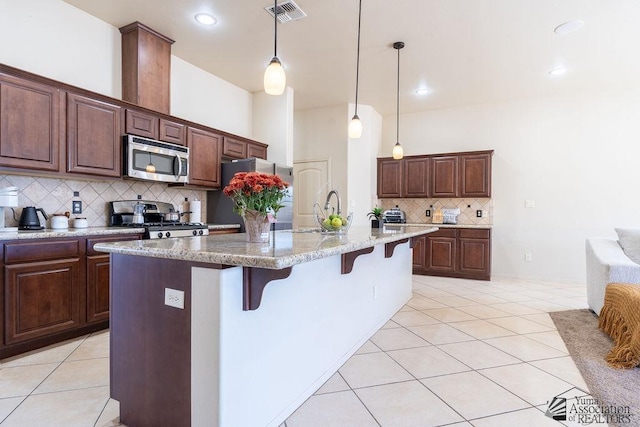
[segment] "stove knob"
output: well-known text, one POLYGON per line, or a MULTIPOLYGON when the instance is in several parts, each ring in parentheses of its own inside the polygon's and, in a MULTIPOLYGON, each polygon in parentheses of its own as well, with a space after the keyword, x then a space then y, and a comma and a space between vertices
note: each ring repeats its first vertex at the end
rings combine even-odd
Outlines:
POLYGON ((198 234, 197 230, 193 230, 192 233, 193 236, 197 236, 198 234))
POLYGON ((198 233, 199 235, 203 235, 203 230, 199 230, 198 233))
POLYGON ((158 232, 157 236, 158 238, 162 238, 163 237, 163 233, 162 232, 158 232))
POLYGON ((167 238, 171 237, 171 234, 168 230, 165 234, 165 235, 167 238))

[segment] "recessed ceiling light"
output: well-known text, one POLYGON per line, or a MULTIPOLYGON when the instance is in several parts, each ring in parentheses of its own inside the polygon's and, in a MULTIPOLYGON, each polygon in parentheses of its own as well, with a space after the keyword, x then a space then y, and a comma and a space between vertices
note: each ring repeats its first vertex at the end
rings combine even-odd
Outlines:
POLYGON ((207 13, 199 13, 194 16, 196 21, 204 25, 213 25, 217 23, 217 19, 212 15, 207 13))
POLYGON ((554 29, 554 32, 558 35, 563 36, 570 33, 574 32, 580 29, 584 26, 584 21, 580 20, 576 20, 574 21, 569 21, 561 24, 554 29))
POLYGON ((430 93, 432 91, 428 88, 423 87, 416 90, 415 93, 418 95, 426 95, 430 93))
POLYGON ((565 74, 567 72, 567 68, 566 67, 558 66, 559 67, 555 67, 549 71, 549 74, 553 76, 557 76, 565 74))

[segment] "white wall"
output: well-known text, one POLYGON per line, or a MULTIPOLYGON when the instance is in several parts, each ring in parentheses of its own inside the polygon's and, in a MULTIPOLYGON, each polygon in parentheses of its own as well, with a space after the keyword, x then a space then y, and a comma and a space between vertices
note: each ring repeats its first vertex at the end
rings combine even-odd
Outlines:
MULTIPOLYGON (((593 93, 524 100, 492 105, 481 105, 401 115, 401 139, 406 155, 430 153, 493 149, 493 183, 494 215, 492 267, 494 275, 585 282, 584 240, 589 236, 615 236, 614 227, 640 226, 640 198, 638 194, 640 147, 640 90, 636 88, 623 93, 593 93), (535 209, 525 209, 525 200, 535 200, 535 209), (524 262, 524 253, 532 253, 533 262, 524 262)), ((385 117, 383 121, 383 152, 388 156, 395 140, 395 117, 385 117)))
MULTIPOLYGON (((370 225, 370 219, 366 216, 377 203, 377 163, 376 158, 380 149, 381 139, 382 116, 377 113, 371 106, 363 105, 358 105, 358 114, 363 125, 363 133, 361 139, 348 139, 348 192, 344 195, 348 197, 348 210, 353 212, 352 225, 370 225)), ((346 133, 347 125, 354 113, 354 104, 349 104, 349 112, 344 127, 346 133)), ((347 199, 343 199, 346 204, 347 199)))
POLYGON ((268 159, 278 164, 292 166, 293 162, 293 123, 294 93, 293 89, 287 87, 284 94, 279 96, 269 95, 265 92, 253 93, 253 138, 259 141, 269 144, 268 151, 268 159))
MULTIPOLYGON (((0 38, 3 42, 0 51, 0 62, 21 69, 115 98, 121 99, 121 36, 118 29, 60 0, 30 0, 26 1, 0 0, 0 38)), ((252 94, 177 58, 172 55, 171 94, 171 111, 172 115, 247 137, 252 137, 252 94)))
MULTIPOLYGON (((346 104, 337 106, 299 111, 294 113, 294 161, 330 159, 330 188, 339 190, 343 202, 347 200, 347 191, 348 187, 347 176, 348 157, 347 142, 348 108, 346 104)), ((324 200, 318 201, 324 206, 324 200)))

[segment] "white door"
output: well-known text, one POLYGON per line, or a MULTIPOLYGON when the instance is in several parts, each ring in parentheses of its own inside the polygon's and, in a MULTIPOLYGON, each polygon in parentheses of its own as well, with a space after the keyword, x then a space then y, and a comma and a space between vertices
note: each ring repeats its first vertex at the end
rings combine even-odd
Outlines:
POLYGON ((330 190, 329 180, 330 164, 328 159, 318 160, 298 161, 293 163, 293 169, 295 188, 295 195, 293 199, 294 214, 293 219, 294 228, 307 227, 318 227, 314 212, 314 203, 319 203, 321 207, 324 206, 325 200, 327 195, 330 190))

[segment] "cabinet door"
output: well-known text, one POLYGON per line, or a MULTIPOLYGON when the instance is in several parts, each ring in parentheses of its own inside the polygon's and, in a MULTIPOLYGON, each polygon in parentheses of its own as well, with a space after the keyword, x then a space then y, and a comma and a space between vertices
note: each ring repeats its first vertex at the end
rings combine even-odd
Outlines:
POLYGON ((5 75, 0 75, 0 166, 50 171, 60 171, 60 142, 63 124, 60 118, 61 107, 60 103, 61 97, 60 91, 56 88, 5 75))
POLYGON ((432 158, 431 164, 432 172, 432 186, 431 197, 437 198, 440 197, 459 197, 458 182, 458 169, 459 161, 458 156, 437 156, 432 158))
POLYGON ((238 139, 225 136, 223 142, 223 148, 222 155, 228 157, 236 159, 243 159, 247 158, 247 142, 238 139))
POLYGON ((252 144, 254 143, 248 143, 247 148, 247 158, 254 158, 267 159, 267 147, 262 145, 252 144))
POLYGON ((443 229, 427 236, 427 269, 436 272, 455 272, 457 265, 456 261, 457 255, 457 231, 454 229, 443 229))
POLYGON ((462 273, 477 275, 481 278, 488 278, 490 275, 490 253, 491 249, 490 242, 490 229, 459 229, 459 272, 462 273))
POLYGON ((414 270, 421 270, 425 268, 426 261, 425 257, 426 253, 426 246, 427 236, 420 236, 412 239, 413 251, 413 260, 412 265, 414 270))
POLYGON ((175 122, 161 118, 159 122, 159 139, 162 141, 177 144, 182 146, 186 145, 186 126, 181 123, 175 122))
POLYGON ((96 251, 92 248, 96 243, 135 240, 140 240, 142 235, 136 234, 121 235, 104 237, 93 237, 87 238, 86 245, 87 260, 86 269, 86 319, 87 323, 103 321, 109 319, 110 283, 110 256, 96 251))
POLYGON ((220 171, 222 136, 211 132, 195 128, 189 127, 187 133, 187 140, 190 151, 189 155, 190 161, 189 184, 204 186, 214 188, 220 188, 221 177, 220 171))
POLYGON ((71 93, 67 94, 67 130, 68 172, 117 177, 121 176, 121 152, 123 128, 122 123, 122 109, 118 106, 71 93))
POLYGON ((126 109, 125 127, 126 133, 154 139, 158 139, 158 134, 159 122, 158 117, 147 113, 130 109, 126 109))
POLYGON ((481 197, 491 197, 491 153, 485 153, 487 154, 463 155, 460 156, 460 197, 466 198, 481 197))
POLYGON ((403 197, 429 198, 429 174, 430 158, 410 158, 404 160, 403 170, 404 174, 403 197))
POLYGON ((6 343, 11 344, 79 327, 81 321, 79 305, 80 277, 80 262, 79 258, 52 261, 10 265, 5 266, 5 303, 6 311, 5 334, 6 343))
POLYGON ((402 196, 402 161, 391 159, 378 159, 377 164, 377 192, 379 198, 398 198, 402 196))
POLYGON ((86 320, 88 323, 105 320, 109 320, 109 299, 110 261, 110 255, 87 256, 87 278, 86 307, 87 311, 86 316, 86 320))

